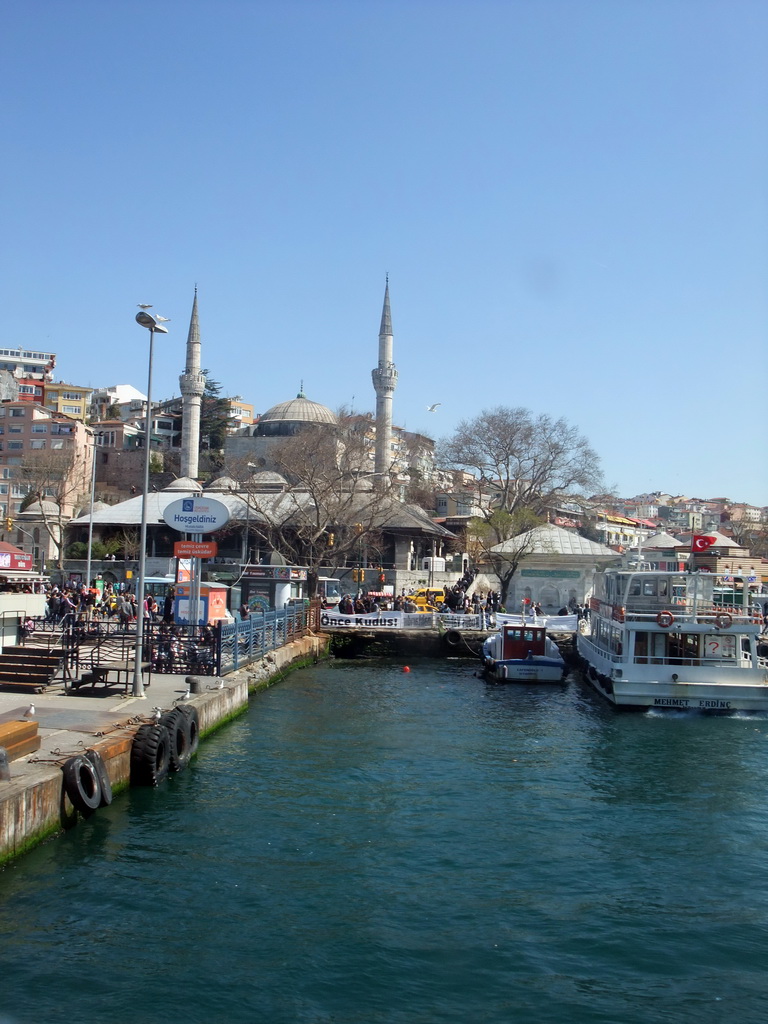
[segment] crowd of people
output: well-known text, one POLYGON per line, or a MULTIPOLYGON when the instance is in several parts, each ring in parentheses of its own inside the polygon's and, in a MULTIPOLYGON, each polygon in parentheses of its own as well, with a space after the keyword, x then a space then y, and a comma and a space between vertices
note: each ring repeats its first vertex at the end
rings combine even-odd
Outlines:
MULTIPOLYGON (((344 594, 337 607, 340 614, 347 615, 377 614, 388 611, 416 613, 420 610, 414 599, 415 591, 403 591, 400 595, 344 594)), ((488 620, 500 609, 499 596, 495 591, 489 591, 486 595, 478 591, 468 596, 461 581, 445 592, 445 600, 438 603, 433 609, 440 613, 482 615, 488 620)))
MULTIPOLYGON (((49 586, 46 591, 46 606, 45 621, 54 624, 69 622, 100 621, 116 621, 126 626, 137 621, 139 612, 137 595, 125 584, 104 583, 103 588, 87 587, 80 581, 69 584, 49 586)), ((144 601, 144 618, 149 621, 171 623, 173 619, 174 588, 170 588, 161 605, 152 594, 146 594, 144 601)))

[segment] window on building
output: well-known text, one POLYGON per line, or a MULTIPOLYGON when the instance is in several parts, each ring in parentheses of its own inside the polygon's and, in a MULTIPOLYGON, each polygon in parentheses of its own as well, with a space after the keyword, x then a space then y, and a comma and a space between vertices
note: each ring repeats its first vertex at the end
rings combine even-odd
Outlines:
POLYGON ((59 439, 52 439, 50 446, 52 450, 59 450, 64 448, 64 441, 59 439))
POLYGON ((9 441, 7 444, 8 450, 22 450, 24 446, 22 441, 9 441))
POLYGON ((48 423, 33 423, 31 429, 31 433, 47 433, 48 429, 48 423))
POLYGON ((65 413, 75 415, 79 414, 82 410, 81 406, 77 405, 78 406, 68 405, 64 404, 61 411, 65 413))
POLYGON ((26 410, 23 408, 9 408, 9 416, 19 418, 26 416, 26 410))
POLYGON ((23 427, 19 426, 9 426, 9 433, 14 434, 21 434, 23 431, 23 427))
POLYGON ((46 445, 46 441, 41 439, 39 440, 32 440, 30 443, 30 448, 36 450, 45 449, 46 445))

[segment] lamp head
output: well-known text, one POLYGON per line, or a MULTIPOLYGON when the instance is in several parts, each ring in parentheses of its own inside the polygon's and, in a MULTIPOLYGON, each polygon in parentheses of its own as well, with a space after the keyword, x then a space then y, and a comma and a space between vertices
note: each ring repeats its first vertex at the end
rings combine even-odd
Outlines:
POLYGON ((156 318, 142 309, 135 317, 137 323, 146 328, 159 333, 168 333, 168 329, 158 322, 156 318))

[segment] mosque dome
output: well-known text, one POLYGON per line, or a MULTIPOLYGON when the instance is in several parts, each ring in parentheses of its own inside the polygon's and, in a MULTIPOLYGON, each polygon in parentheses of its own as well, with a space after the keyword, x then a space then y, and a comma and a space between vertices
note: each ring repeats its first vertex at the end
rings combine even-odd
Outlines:
POLYGON ((254 436, 273 437, 291 436, 303 427, 310 425, 335 425, 338 421, 334 413, 328 408, 307 398, 301 389, 299 393, 294 399, 275 405, 260 417, 254 432, 254 436))
POLYGON ((288 480, 278 472, 267 470, 261 470, 252 474, 251 481, 253 490, 258 492, 281 491, 287 489, 288 485, 288 480))
POLYGON ((58 516, 60 512, 59 506, 53 501, 43 499, 32 502, 16 515, 45 516, 58 516))
POLYGON ((216 492, 226 493, 234 491, 238 491, 242 489, 242 485, 233 478, 225 474, 218 477, 211 481, 205 488, 206 492, 216 492))
MULTIPOLYGON (((101 511, 111 508, 108 502, 98 500, 93 502, 93 510, 94 514, 101 511)), ((89 501, 87 503, 80 507, 73 518, 90 515, 91 506, 89 501)))
POLYGON ((172 491, 188 492, 202 493, 201 485, 195 480, 189 477, 181 477, 172 481, 167 487, 163 488, 164 492, 172 491))

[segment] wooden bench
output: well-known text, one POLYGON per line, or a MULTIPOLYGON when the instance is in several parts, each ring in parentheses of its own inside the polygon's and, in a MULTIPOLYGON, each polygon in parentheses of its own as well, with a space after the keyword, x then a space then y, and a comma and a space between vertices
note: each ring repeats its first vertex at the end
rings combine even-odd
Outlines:
POLYGON ((27 754, 38 750, 41 744, 41 739, 38 733, 38 723, 34 721, 13 721, 0 724, 0 746, 6 749, 8 761, 12 761, 27 754))

